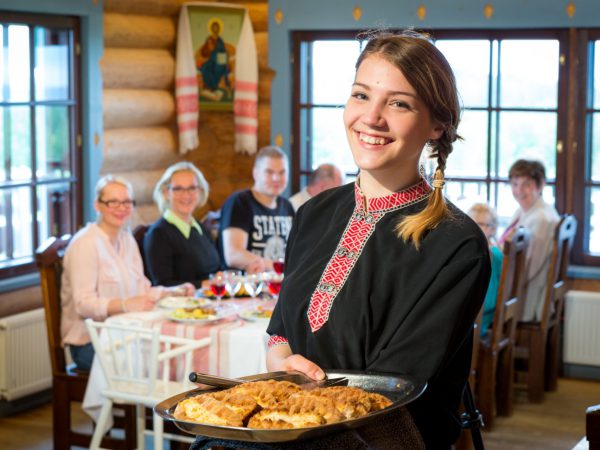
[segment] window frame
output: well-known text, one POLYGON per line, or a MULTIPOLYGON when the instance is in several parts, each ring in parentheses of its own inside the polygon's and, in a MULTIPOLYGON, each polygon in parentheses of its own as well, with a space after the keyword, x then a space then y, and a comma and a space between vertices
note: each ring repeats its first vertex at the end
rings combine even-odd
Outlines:
POLYGON ((67 29, 71 31, 69 61, 70 91, 68 100, 35 100, 35 81, 33 75, 30 78, 30 98, 25 101, 0 101, 0 106, 23 105, 29 108, 31 139, 30 147, 32 175, 31 179, 14 181, 8 180, 0 182, 0 196, 5 190, 27 186, 31 191, 32 230, 31 257, 18 258, 26 262, 13 263, 9 260, 0 264, 0 282, 5 283, 16 277, 35 274, 37 270, 34 259, 35 251, 40 246, 38 220, 36 219, 40 204, 38 197, 40 187, 66 183, 70 185, 69 201, 71 213, 65 230, 57 230, 53 234, 74 233, 83 223, 83 192, 82 179, 83 175, 82 110, 81 73, 81 26, 79 17, 74 16, 5 11, 0 11, 0 24, 29 25, 30 48, 29 69, 31 75, 35 66, 34 27, 39 26, 48 29, 67 29), (37 152, 35 134, 36 127, 35 106, 53 106, 55 105, 68 107, 69 129, 69 148, 72 172, 70 177, 53 178, 37 175, 37 152))
MULTIPOLYGON (((578 176, 589 166, 590 154, 589 143, 586 139, 585 114, 587 90, 589 86, 588 51, 588 43, 600 38, 600 27, 583 29, 551 28, 533 29, 423 29, 435 39, 556 39, 559 43, 559 67, 556 136, 556 179, 548 184, 555 186, 555 207, 559 213, 574 212, 580 223, 572 253, 572 262, 591 266, 600 266, 600 257, 584 252, 583 244, 584 226, 589 226, 589 212, 586 208, 585 199, 585 184, 584 177, 578 176), (585 147, 585 151, 577 150, 585 147)), ((303 71, 309 72, 310 67, 301 67, 301 54, 303 43, 318 40, 356 39, 357 30, 329 30, 327 31, 295 31, 291 32, 292 54, 292 102, 291 183, 293 191, 298 191, 302 186, 301 180, 311 171, 310 148, 303 149, 305 137, 301 136, 301 108, 316 106, 301 101, 302 83, 306 82, 301 76, 303 71)), ((470 178, 463 181, 485 181, 489 189, 492 183, 509 183, 507 177, 490 177, 490 144, 488 144, 488 176, 483 180, 470 178)), ((463 178, 451 177, 452 181, 461 181, 463 178)), ((593 183, 594 186, 600 186, 600 183, 593 183)))

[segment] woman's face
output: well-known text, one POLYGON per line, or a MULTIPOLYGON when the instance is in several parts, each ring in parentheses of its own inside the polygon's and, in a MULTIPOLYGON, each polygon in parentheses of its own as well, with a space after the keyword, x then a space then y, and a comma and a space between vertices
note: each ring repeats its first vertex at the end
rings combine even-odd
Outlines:
POLYGON ((372 171, 385 170, 399 171, 399 169, 418 171, 419 157, 426 141, 439 138, 443 129, 432 121, 428 108, 418 97, 415 90, 408 82, 400 70, 380 56, 374 55, 364 59, 357 71, 351 94, 344 112, 344 123, 348 139, 355 162, 361 170, 372 171))
POLYGON ((121 228, 125 226, 133 211, 132 199, 130 193, 126 187, 119 183, 110 183, 105 186, 99 199, 95 203, 95 208, 99 215, 99 221, 112 228, 121 228))
POLYGON ((510 182, 513 196, 520 206, 523 211, 528 211, 540 197, 543 189, 543 185, 538 187, 534 179, 524 176, 510 178, 510 182))
POLYGON ((190 171, 181 171, 175 173, 171 178, 169 186, 166 190, 166 196, 172 212, 186 221, 191 218, 193 212, 198 205, 200 198, 200 188, 198 184, 197 179, 194 173, 190 171))

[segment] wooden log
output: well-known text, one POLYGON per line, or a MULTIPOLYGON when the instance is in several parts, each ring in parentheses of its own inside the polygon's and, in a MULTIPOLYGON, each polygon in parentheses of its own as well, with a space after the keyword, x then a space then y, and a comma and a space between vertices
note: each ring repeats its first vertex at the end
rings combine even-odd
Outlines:
POLYGON ((142 224, 149 225, 155 222, 161 216, 157 207, 154 203, 146 203, 142 204, 138 203, 135 209, 132 214, 131 219, 131 229, 133 229, 138 225, 142 224))
POLYGON ((268 32, 268 4, 267 0, 259 3, 254 2, 254 3, 239 2, 248 9, 248 11, 253 27, 254 32, 257 33, 268 32))
POLYGON ((104 0, 104 12, 116 12, 126 14, 136 14, 162 16, 175 16, 179 12, 182 1, 180 0, 104 0))
MULTIPOLYGON (((122 177, 127 180, 132 184, 134 192, 134 197, 137 203, 141 205, 151 203, 153 203, 152 194, 154 187, 164 172, 164 169, 158 170, 135 171, 121 172, 113 172, 114 174, 122 177)), ((101 172, 106 173, 103 168, 101 172)))
POLYGON ((155 90, 109 89, 103 90, 103 105, 104 129, 119 128, 131 128, 149 126, 158 126, 170 123, 175 119, 175 101, 172 93, 167 91, 155 90))
POLYGON ((269 68, 268 61, 268 32, 255 32, 254 34, 257 53, 257 58, 259 71, 264 70, 269 68))
POLYGON ((176 33, 176 25, 174 17, 168 16, 163 17, 113 13, 105 13, 104 18, 104 44, 105 48, 115 47, 119 48, 140 48, 175 49, 176 33))
POLYGON ((176 140, 173 130, 169 127, 147 127, 143 128, 128 128, 107 130, 104 134, 103 157, 103 170, 107 172, 143 170, 148 170, 164 168, 178 161, 179 159, 176 146, 176 140))
POLYGON ((175 71, 175 61, 171 52, 167 50, 155 49, 130 49, 106 48, 101 63, 103 79, 103 88, 108 89, 124 89, 128 88, 143 89, 171 89, 174 83, 175 71))

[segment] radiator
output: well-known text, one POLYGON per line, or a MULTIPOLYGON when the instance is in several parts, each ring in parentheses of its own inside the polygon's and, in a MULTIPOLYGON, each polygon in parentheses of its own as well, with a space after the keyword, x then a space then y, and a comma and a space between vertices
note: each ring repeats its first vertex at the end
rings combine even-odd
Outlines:
POLYGON ((46 328, 43 308, 7 317, 0 319, 0 398, 10 401, 49 388, 52 383, 52 377, 46 328))
POLYGON ((600 328, 598 324, 600 323, 600 292, 576 291, 568 291, 566 295, 565 306, 564 338, 563 357, 565 363, 577 364, 593 366, 600 366, 600 328))

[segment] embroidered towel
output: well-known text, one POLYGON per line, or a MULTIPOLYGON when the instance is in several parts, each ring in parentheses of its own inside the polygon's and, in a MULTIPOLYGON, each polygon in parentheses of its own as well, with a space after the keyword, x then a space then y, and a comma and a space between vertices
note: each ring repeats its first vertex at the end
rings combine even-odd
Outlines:
POLYGON ((177 119, 179 138, 179 150, 182 154, 198 146, 198 122, 199 118, 198 101, 198 86, 196 76, 197 70, 195 64, 193 47, 188 10, 191 6, 209 6, 239 8, 245 10, 239 40, 236 47, 235 66, 234 120, 235 126, 235 151, 251 154, 255 153, 257 149, 257 130, 258 70, 256 49, 251 21, 247 10, 241 6, 219 3, 188 2, 182 6, 179 18, 178 29, 178 37, 176 57, 176 97, 177 119))

